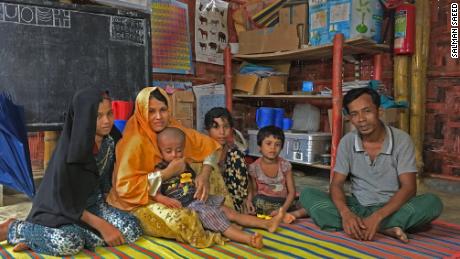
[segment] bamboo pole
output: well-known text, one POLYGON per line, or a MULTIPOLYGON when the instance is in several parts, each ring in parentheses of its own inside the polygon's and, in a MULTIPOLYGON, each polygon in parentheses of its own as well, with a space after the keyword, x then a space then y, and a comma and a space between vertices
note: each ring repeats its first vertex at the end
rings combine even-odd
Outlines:
MULTIPOLYGON (((406 55, 395 55, 394 58, 394 92, 396 101, 405 101, 410 102, 410 94, 409 89, 410 81, 409 83, 410 78, 409 75, 410 57, 406 55)), ((405 109, 400 112, 398 127, 404 131, 409 132, 409 109, 405 109)))
POLYGON ((412 77, 411 79, 412 83, 410 111, 411 115, 410 122, 410 133, 414 141, 416 152, 417 167, 421 173, 423 170, 423 146, 425 129, 424 128, 425 117, 426 81, 427 62, 429 46, 430 22, 430 12, 429 1, 423 0, 418 0, 416 3, 416 40, 415 53, 412 57, 411 63, 412 77))

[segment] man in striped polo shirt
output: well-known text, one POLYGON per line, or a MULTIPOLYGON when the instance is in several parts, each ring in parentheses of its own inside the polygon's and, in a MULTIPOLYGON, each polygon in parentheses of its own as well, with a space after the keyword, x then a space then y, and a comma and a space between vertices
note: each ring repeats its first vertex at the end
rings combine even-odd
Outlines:
POLYGON ((369 88, 352 89, 344 96, 343 105, 345 110, 356 130, 345 135, 341 140, 338 149, 334 175, 330 184, 330 196, 323 192, 312 188, 307 188, 302 191, 300 200, 307 213, 311 216, 315 223, 323 229, 332 231, 343 230, 354 239, 366 241, 373 240, 376 232, 380 232, 398 239, 405 243, 409 242, 406 231, 431 222, 441 214, 443 205, 440 199, 432 194, 425 194, 416 196, 416 167, 414 145, 409 135, 403 131, 386 125, 379 119, 380 105, 380 97, 377 92, 369 88), (344 184, 349 175, 351 182, 351 196, 345 195, 344 184))

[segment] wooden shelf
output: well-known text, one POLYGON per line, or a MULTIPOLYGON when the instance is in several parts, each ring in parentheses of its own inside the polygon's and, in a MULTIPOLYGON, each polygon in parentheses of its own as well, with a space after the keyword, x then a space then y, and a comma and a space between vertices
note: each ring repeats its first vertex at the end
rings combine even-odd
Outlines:
MULTIPOLYGON (((239 54, 232 56, 236 60, 257 60, 284 61, 307 60, 314 60, 332 58, 332 53, 333 45, 329 43, 328 45, 307 47, 307 48, 270 53, 254 54, 239 54)), ((371 55, 389 51, 389 46, 384 44, 377 44, 373 41, 368 39, 358 38, 345 41, 343 49, 343 55, 367 54, 371 55)))
MULTIPOLYGON (((323 46, 311 46, 306 48, 272 53, 252 54, 240 54, 232 56, 228 50, 226 51, 225 60, 226 67, 225 72, 226 87, 229 92, 227 96, 226 103, 239 102, 245 102, 255 105, 261 104, 255 100, 263 100, 268 103, 270 101, 281 101, 304 102, 325 107, 332 107, 335 112, 332 125, 334 129, 332 136, 332 147, 338 146, 340 138, 339 134, 342 122, 341 117, 341 111, 342 107, 338 105, 338 102, 333 102, 331 97, 317 96, 291 95, 244 95, 238 94, 232 96, 231 88, 232 84, 231 64, 231 60, 255 62, 258 61, 273 61, 278 63, 304 60, 309 61, 314 61, 333 60, 332 64, 332 94, 335 99, 342 99, 342 86, 340 82, 343 80, 343 60, 346 56, 355 55, 365 55, 374 56, 374 79, 380 80, 382 75, 382 55, 376 55, 389 52, 390 46, 383 44, 377 44, 372 40, 360 38, 356 38, 348 40, 344 40, 344 35, 339 33, 335 35, 331 43, 323 46)), ((329 165, 300 163, 293 161, 296 163, 327 170, 331 169, 329 165)), ((333 148, 331 160, 334 164, 336 150, 333 148)), ((335 172, 331 170, 331 178, 335 172)))
POLYGON ((309 99, 328 100, 332 100, 332 97, 328 96, 312 95, 251 95, 239 94, 235 94, 234 93, 233 98, 256 99, 299 99, 303 100, 304 99, 309 99))
POLYGON ((306 165, 308 166, 322 169, 329 170, 331 169, 331 166, 330 165, 316 164, 309 164, 311 165, 306 165))
POLYGON ((303 101, 319 107, 332 107, 332 97, 327 96, 311 95, 252 95, 240 94, 236 94, 232 96, 234 100, 246 101, 269 100, 283 101, 283 100, 295 102, 296 101, 303 101))

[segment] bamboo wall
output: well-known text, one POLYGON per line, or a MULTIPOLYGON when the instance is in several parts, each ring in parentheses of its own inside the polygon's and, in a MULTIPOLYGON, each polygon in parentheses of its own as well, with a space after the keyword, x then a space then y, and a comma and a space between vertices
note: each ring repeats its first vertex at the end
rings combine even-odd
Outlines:
POLYGON ((431 0, 431 24, 430 47, 430 55, 428 61, 427 83, 426 96, 426 115, 424 148, 425 168, 425 173, 435 176, 460 180, 460 59, 452 59, 450 56, 450 3, 453 1, 443 1, 431 0))

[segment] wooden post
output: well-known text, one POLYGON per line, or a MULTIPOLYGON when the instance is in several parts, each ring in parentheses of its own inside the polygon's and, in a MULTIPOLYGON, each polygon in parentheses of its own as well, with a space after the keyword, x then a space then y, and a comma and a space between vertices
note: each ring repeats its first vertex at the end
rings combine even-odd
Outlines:
POLYGON ((413 139, 415 145, 417 166, 419 172, 423 171, 423 147, 425 128, 424 129, 425 116, 426 82, 426 78, 427 62, 429 47, 430 21, 430 12, 429 1, 416 1, 416 41, 415 52, 412 58, 411 68, 412 72, 412 82, 410 111, 411 115, 410 122, 410 133, 413 139))
MULTIPOLYGON (((396 101, 405 101, 410 102, 410 93, 409 91, 410 79, 409 75, 410 57, 406 55, 394 55, 394 93, 396 101)), ((403 130, 409 133, 409 109, 403 109, 400 113, 398 127, 403 130)))
POLYGON ((334 36, 333 43, 333 55, 332 78, 332 135, 331 158, 331 164, 330 179, 332 180, 334 173, 334 168, 336 160, 336 155, 340 139, 342 135, 342 73, 343 53, 344 35, 340 33, 334 36))
POLYGON ((383 55, 381 54, 375 54, 373 58, 373 62, 374 80, 382 80, 383 60, 382 62, 383 55))
POLYGON ((59 137, 59 133, 56 131, 45 131, 44 136, 44 159, 43 163, 44 169, 43 171, 44 173, 48 165, 48 163, 53 153, 57 143, 57 141, 59 137))
POLYGON ((224 69, 225 75, 224 73, 225 79, 225 90, 226 106, 229 111, 232 112, 232 98, 233 100, 232 93, 232 64, 230 48, 231 47, 227 46, 224 51, 224 69))

